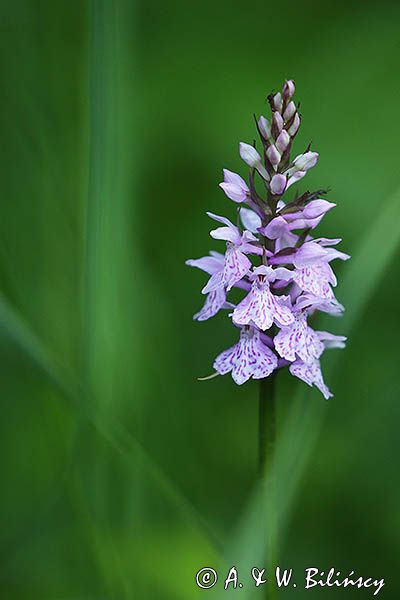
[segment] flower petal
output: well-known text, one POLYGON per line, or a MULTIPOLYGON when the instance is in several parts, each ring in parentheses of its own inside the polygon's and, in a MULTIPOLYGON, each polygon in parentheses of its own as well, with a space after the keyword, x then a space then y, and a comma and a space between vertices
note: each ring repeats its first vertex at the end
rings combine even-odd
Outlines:
POLYGON ((336 348, 341 348, 339 349, 345 348, 345 343, 348 339, 344 336, 340 336, 332 334, 328 332, 322 331, 316 331, 317 335, 325 347, 329 349, 336 348))
POLYGON ((226 304, 226 293, 224 288, 218 288, 207 295, 205 302, 201 310, 193 316, 193 319, 199 321, 203 321, 207 320, 217 314, 222 307, 226 304))
POLYGON ((251 262, 241 251, 236 248, 231 248, 227 250, 225 257, 225 262, 223 274, 223 282, 228 291, 232 288, 234 284, 245 276, 251 268, 251 262))
POLYGON ((233 184, 245 190, 249 191, 249 189, 247 184, 243 178, 239 175, 227 169, 223 169, 224 177, 224 182, 228 183, 233 184))
POLYGON ((248 230, 254 234, 257 233, 258 228, 262 225, 261 219, 253 210, 246 208, 241 207, 240 212, 240 216, 243 226, 248 230))
POLYGON ((216 221, 221 223, 229 227, 235 228, 235 226, 228 218, 221 216, 215 214, 208 211, 205 213, 211 218, 216 221))
POLYGON ((291 374, 301 379, 310 386, 314 385, 319 389, 326 399, 328 399, 333 396, 324 382, 322 374, 319 360, 316 360, 308 364, 300 360, 296 360, 289 368, 291 374))
POLYGON ((214 239, 222 240, 231 242, 235 244, 240 243, 240 234, 237 228, 229 227, 220 227, 210 231, 210 236, 214 239))
POLYGON ((223 190, 228 198, 238 203, 246 201, 247 197, 246 192, 242 188, 235 184, 222 182, 219 185, 223 190))
POLYGON ((260 232, 271 240, 275 240, 283 236, 290 231, 289 226, 285 219, 281 215, 271 220, 266 227, 260 228, 260 232))
POLYGON ((189 266, 198 268, 202 270, 211 275, 217 271, 222 270, 224 263, 224 256, 220 254, 219 257, 213 255, 209 256, 202 257, 198 259, 189 259, 184 263, 189 266))

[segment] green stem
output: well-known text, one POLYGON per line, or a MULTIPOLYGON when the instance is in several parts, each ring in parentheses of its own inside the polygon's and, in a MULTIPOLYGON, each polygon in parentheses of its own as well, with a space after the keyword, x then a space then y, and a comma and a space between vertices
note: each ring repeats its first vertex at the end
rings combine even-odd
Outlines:
POLYGON ((259 400, 259 475, 261 480, 264 480, 267 474, 267 467, 270 464, 274 450, 276 434, 276 411, 275 384, 276 374, 270 376, 260 381, 259 400))
POLYGON ((277 413, 276 398, 276 372, 269 377, 261 380, 259 394, 259 476, 261 485, 262 509, 261 522, 266 526, 265 547, 266 564, 269 575, 268 582, 265 587, 267 599, 274 600, 278 599, 278 590, 275 579, 275 569, 277 565, 277 522, 275 506, 275 480, 273 471, 271 467, 275 450, 277 413), (265 506, 269 507, 270 514, 265 514, 265 506))

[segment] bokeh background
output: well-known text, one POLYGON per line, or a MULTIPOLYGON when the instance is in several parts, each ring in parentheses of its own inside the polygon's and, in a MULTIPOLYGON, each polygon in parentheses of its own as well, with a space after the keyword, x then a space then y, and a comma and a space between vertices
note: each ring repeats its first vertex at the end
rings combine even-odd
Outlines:
MULTIPOLYGON (((268 0, 236 1, 131 0, 0 0, 0 157, 1 173, 0 256, 0 437, 1 443, 0 596, 8 600, 173 600, 228 596, 220 584, 208 592, 197 589, 193 576, 203 566, 214 566, 223 580, 228 566, 237 565, 241 576, 249 566, 270 566, 261 549, 271 523, 271 502, 257 484, 257 382, 238 388, 229 377, 198 383, 196 376, 210 374, 213 357, 235 340, 226 314, 200 325, 190 318, 201 307, 205 274, 185 267, 184 259, 204 255, 212 246, 206 209, 232 217, 235 209, 218 187, 222 167, 241 170, 237 143, 254 139, 253 112, 264 112, 266 93, 294 77, 304 121, 296 145, 299 152, 311 141, 320 154, 319 166, 307 176, 306 188, 332 187, 329 199, 338 203, 320 228, 321 235, 343 237, 342 249, 353 255, 352 261, 335 266, 341 282, 336 293, 348 308, 344 319, 324 321, 323 326, 349 336, 348 350, 330 353, 324 360, 325 377, 336 396, 330 401, 283 373, 278 384, 277 513, 281 566, 295 568, 299 587, 281 592, 281 597, 369 597, 371 590, 301 589, 301 570, 313 566, 387 579, 380 597, 399 598, 400 505, 399 454, 399 311, 400 173, 398 156, 400 81, 399 4, 394 2, 289 0, 280 6, 268 0)), ((255 590, 250 584, 235 593, 242 598, 265 598, 265 587, 255 590)))

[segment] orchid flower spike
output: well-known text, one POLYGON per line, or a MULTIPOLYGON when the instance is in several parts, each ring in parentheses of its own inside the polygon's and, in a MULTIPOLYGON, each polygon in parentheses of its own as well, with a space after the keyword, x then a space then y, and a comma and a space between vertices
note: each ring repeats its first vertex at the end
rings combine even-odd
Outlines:
POLYGON ((206 295, 204 306, 193 316, 196 321, 208 320, 223 311, 239 334, 239 340, 230 348, 221 352, 214 361, 215 376, 229 374, 239 386, 250 379, 264 379, 279 369, 287 367, 293 376, 318 389, 327 400, 333 395, 323 380, 321 361, 327 348, 344 348, 346 338, 315 329, 310 320, 320 312, 339 317, 345 309, 334 296, 337 279, 330 263, 336 259, 347 261, 350 257, 336 248, 340 240, 314 236, 314 231, 336 204, 325 199, 321 190, 288 197, 288 190, 307 175, 308 171, 316 166, 320 155, 309 147, 292 158, 293 146, 301 121, 294 96, 296 89, 293 80, 287 80, 281 90, 267 97, 273 114, 269 117, 261 116, 255 121, 260 141, 253 145, 241 142, 239 146, 240 157, 247 167, 248 177, 226 169, 222 170, 224 179, 219 185, 229 199, 239 205, 233 220, 208 212, 208 216, 219 224, 210 232, 211 238, 226 247, 201 258, 188 260, 185 264, 195 267, 208 274, 209 278, 201 292, 206 295), (229 294, 234 287, 240 295, 235 304, 230 301, 229 294))

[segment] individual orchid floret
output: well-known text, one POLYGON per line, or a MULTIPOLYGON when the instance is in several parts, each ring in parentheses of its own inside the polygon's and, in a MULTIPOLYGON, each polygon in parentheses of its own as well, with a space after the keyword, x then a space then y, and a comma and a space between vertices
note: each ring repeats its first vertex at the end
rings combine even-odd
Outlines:
POLYGON ((337 279, 332 269, 328 263, 324 262, 319 263, 294 270, 293 280, 302 291, 307 292, 319 298, 328 299, 332 299, 335 297, 331 286, 335 287, 337 284, 337 279))
POLYGON ((224 177, 224 182, 219 184, 224 191, 228 198, 238 203, 245 202, 248 198, 250 192, 249 188, 243 178, 237 174, 228 170, 229 169, 223 169, 224 177))
POLYGON ((350 256, 331 248, 324 247, 319 240, 313 240, 303 244, 300 248, 295 249, 295 252, 289 255, 269 258, 272 264, 283 264, 292 263, 296 268, 294 269, 292 279, 301 290, 319 298, 333 299, 334 295, 331 286, 335 287, 337 284, 337 279, 329 263, 333 259, 339 258, 342 260, 348 260, 350 256))
POLYGON ((284 268, 279 268, 275 269, 262 265, 253 269, 253 272, 249 275, 249 279, 253 281, 251 289, 247 296, 242 300, 232 313, 232 317, 235 324, 241 325, 245 325, 249 324, 257 326, 260 330, 264 331, 270 328, 274 322, 280 326, 288 325, 295 320, 290 308, 284 303, 287 298, 273 294, 270 288, 270 284, 277 280, 289 281, 292 276, 292 272, 284 268))
POLYGON ((333 316, 341 316, 345 310, 343 305, 339 303, 333 295, 329 298, 318 297, 308 293, 304 293, 299 289, 297 285, 293 285, 291 292, 292 303, 295 304, 296 310, 307 309, 308 313, 312 314, 316 311, 320 311, 333 316))
MULTIPOLYGON (((329 262, 335 259, 348 260, 350 256, 333 248, 327 246, 339 243, 342 240, 338 239, 330 240, 326 238, 321 238, 315 239, 309 238, 299 247, 293 248, 292 251, 285 255, 276 255, 269 261, 273 264, 281 264, 292 263, 295 267, 299 269, 306 266, 311 266, 321 262, 329 262)), ((288 224, 290 230, 299 228, 295 221, 288 224)), ((283 223, 282 217, 278 217, 269 223, 275 226, 275 222, 283 223)), ((306 220, 307 228, 313 228, 309 224, 314 220, 306 220)), ((264 233, 268 227, 261 229, 264 233)))
POLYGON ((223 287, 228 291, 240 280, 248 273, 251 267, 251 262, 245 253, 260 253, 260 247, 252 244, 253 242, 257 242, 257 238, 251 232, 247 231, 241 232, 238 227, 234 225, 227 219, 211 213, 207 213, 211 218, 224 224, 224 227, 220 227, 210 232, 210 235, 215 239, 227 241, 227 247, 224 259, 223 269, 213 274, 207 284, 201 292, 205 294, 216 290, 223 287))
POLYGON ((245 253, 252 253, 261 255, 263 252, 258 240, 256 236, 251 232, 246 230, 242 231, 228 219, 207 211, 207 215, 218 222, 224 224, 224 227, 220 227, 210 232, 210 236, 214 239, 227 241, 231 243, 245 253))
MULTIPOLYGON (((210 292, 207 296, 202 309, 193 316, 193 320, 204 321, 214 316, 223 308, 234 308, 234 305, 226 301, 226 292, 224 287, 220 287, 215 290, 210 292)), ((211 252, 210 256, 206 256, 198 259, 190 259, 186 261, 186 264, 200 269, 211 275, 217 274, 222 272, 224 267, 224 255, 216 252, 211 252)))
POLYGON ((290 325, 282 328, 274 339, 275 348, 281 357, 292 362, 299 358, 305 362, 309 362, 320 357, 324 350, 324 346, 317 333, 307 323, 307 310, 296 310, 294 313, 294 322, 290 325))
POLYGON ((256 329, 250 326, 246 326, 241 329, 239 342, 230 348, 221 353, 216 359, 213 366, 217 373, 224 375, 231 372, 233 380, 239 385, 244 383, 251 378, 256 379, 262 379, 269 376, 277 367, 277 357, 271 349, 261 341, 260 332, 256 329))

